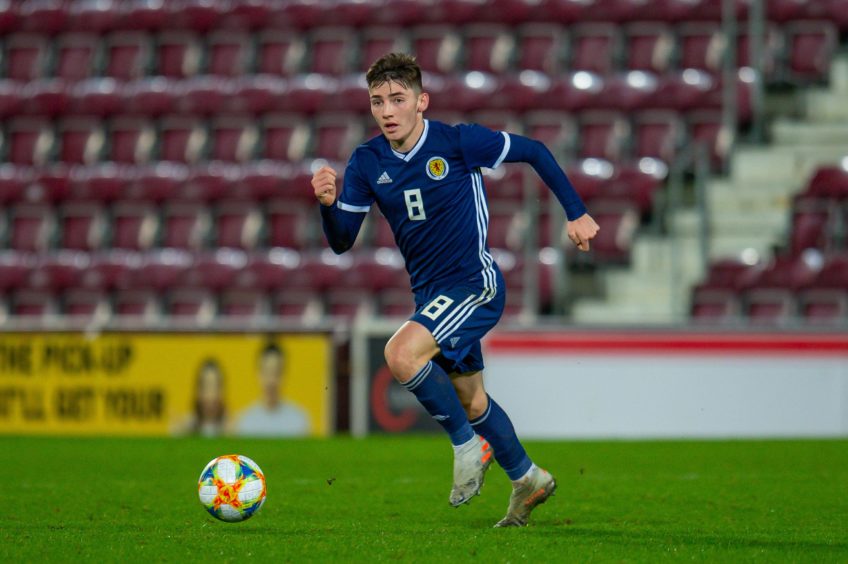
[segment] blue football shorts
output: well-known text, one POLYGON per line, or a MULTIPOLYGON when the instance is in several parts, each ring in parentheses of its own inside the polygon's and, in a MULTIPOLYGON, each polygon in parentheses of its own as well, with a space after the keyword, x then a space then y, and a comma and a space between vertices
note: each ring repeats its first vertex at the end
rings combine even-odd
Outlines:
POLYGON ((422 304, 418 304, 415 312, 409 319, 424 325, 431 333, 442 350, 433 360, 449 374, 454 373, 461 374, 483 370, 484 366, 481 344, 481 339, 496 325, 504 310, 506 290, 502 276, 498 275, 498 287, 494 290, 471 286, 462 286, 432 293, 436 296, 422 304))

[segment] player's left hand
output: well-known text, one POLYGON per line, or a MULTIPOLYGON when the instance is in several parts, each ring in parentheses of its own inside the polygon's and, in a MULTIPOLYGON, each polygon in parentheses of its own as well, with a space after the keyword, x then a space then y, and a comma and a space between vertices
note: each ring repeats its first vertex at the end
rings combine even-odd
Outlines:
POLYGON ((576 246, 580 250, 586 252, 590 250, 590 240, 594 238, 599 230, 599 226, 590 215, 587 213, 572 221, 568 221, 566 227, 566 232, 568 237, 576 246))

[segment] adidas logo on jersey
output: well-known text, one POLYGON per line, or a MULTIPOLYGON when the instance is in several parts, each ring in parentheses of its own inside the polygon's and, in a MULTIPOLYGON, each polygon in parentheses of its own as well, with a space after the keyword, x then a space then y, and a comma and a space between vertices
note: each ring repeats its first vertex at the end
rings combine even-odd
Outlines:
POLYGON ((459 337, 454 337, 450 339, 450 342, 451 348, 454 348, 460 339, 459 337))
POLYGON ((377 180, 377 184, 384 184, 391 183, 394 181, 388 176, 387 172, 384 171, 377 180))

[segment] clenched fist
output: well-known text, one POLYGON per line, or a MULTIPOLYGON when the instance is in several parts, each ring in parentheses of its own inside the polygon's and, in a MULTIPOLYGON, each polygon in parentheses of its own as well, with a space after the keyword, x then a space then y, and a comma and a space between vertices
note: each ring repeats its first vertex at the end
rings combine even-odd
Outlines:
POLYGON ((330 206, 336 201, 336 171, 328 166, 322 166, 313 176, 311 182, 316 197, 321 204, 325 206, 330 206))

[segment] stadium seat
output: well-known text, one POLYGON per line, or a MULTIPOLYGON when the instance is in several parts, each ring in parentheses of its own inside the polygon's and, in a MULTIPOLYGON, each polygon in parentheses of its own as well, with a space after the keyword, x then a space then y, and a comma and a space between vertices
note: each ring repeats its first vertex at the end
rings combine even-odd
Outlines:
POLYGON ((724 126, 720 111, 704 110, 690 113, 686 118, 689 130, 688 137, 691 143, 701 143, 706 149, 712 170, 720 170, 727 159, 734 141, 735 132, 724 126))
POLYGON ((145 250, 153 247, 157 236, 160 222, 156 207, 148 203, 119 201, 112 206, 112 229, 111 246, 116 249, 139 250, 145 250))
POLYGON ((219 248, 213 251, 200 253, 195 256, 191 266, 180 279, 180 285, 211 290, 217 292, 234 286, 242 268, 247 264, 247 254, 240 250, 229 248, 219 248))
POLYGON ((498 74, 503 73, 511 68, 515 51, 515 39, 511 29, 505 25, 487 24, 468 25, 463 31, 464 38, 463 42, 464 66, 465 70, 474 70, 498 74))
POLYGON ((29 253, 0 249, 0 293, 6 293, 17 288, 25 287, 28 283, 31 271, 34 266, 36 260, 35 255, 29 253))
POLYGON ((152 77, 154 78, 143 79, 127 83, 124 88, 124 93, 126 101, 126 111, 132 114, 149 118, 154 118, 161 115, 171 113, 177 110, 177 102, 179 95, 175 82, 162 77, 152 77))
POLYGON ((62 250, 40 256, 30 272, 28 287, 35 289, 55 291, 62 291, 68 288, 81 286, 85 273, 91 262, 90 254, 86 252, 69 250, 62 250))
POLYGON ((660 159, 666 163, 673 163, 684 140, 685 130, 685 125, 676 112, 660 111, 646 111, 634 116, 632 125, 633 131, 633 144, 632 153, 634 157, 652 157, 660 159))
POLYGON ((210 144, 209 159, 230 162, 244 162, 252 160, 258 152, 259 134, 259 129, 254 118, 246 116, 222 116, 212 120, 210 124, 210 144))
POLYGON ((811 326, 843 326, 848 320, 848 290, 844 289, 809 289, 801 292, 797 295, 799 315, 805 324, 811 326))
POLYGON ((158 292, 152 290, 138 289, 122 289, 115 291, 112 295, 112 305, 113 315, 122 320, 139 320, 149 323, 153 323, 161 318, 163 311, 158 292))
POLYGON ((308 246, 310 239, 310 223, 305 209, 298 206, 293 206, 290 202, 280 201, 272 202, 266 207, 266 215, 268 226, 268 233, 267 244, 272 247, 285 247, 295 249, 302 249, 308 246))
POLYGON ((177 109, 182 113, 205 117, 218 115, 225 111, 227 107, 232 105, 231 99, 234 91, 233 81, 225 78, 208 75, 203 75, 181 80, 177 83, 178 93, 177 109))
POLYGON ((64 29, 97 33, 102 33, 120 27, 120 19, 119 0, 90 0, 92 1, 70 2, 67 8, 67 23, 64 29))
POLYGON ((341 76, 351 72, 354 68, 354 58, 356 54, 358 38, 354 30, 347 27, 319 27, 311 30, 309 36, 308 58, 307 71, 320 74, 341 76))
POLYGON ((227 318, 237 318, 241 320, 261 320, 266 318, 270 312, 270 305, 268 296, 263 292, 254 290, 236 289, 222 291, 218 297, 219 302, 218 315, 227 318))
POLYGON ((444 74, 454 72, 458 67, 457 62, 461 53, 462 41, 456 30, 449 26, 439 25, 423 25, 412 28, 412 49, 417 61, 424 73, 440 73, 444 74))
POLYGON ((120 116, 112 120, 109 126, 110 132, 110 140, 107 150, 108 160, 118 163, 128 163, 141 164, 148 163, 153 159, 157 136, 155 126, 153 122, 143 117, 125 116, 120 116))
POLYGON ((675 44, 675 40, 670 28, 664 24, 641 22, 629 24, 625 27, 626 60, 625 67, 632 70, 638 70, 662 73, 669 69, 671 62, 671 58, 675 44))
POLYGON ((207 131, 202 121, 196 117, 171 115, 161 119, 159 125, 159 156, 161 160, 185 163, 195 163, 201 160, 205 153, 208 140, 207 131))
POLYGON ((707 325, 724 324, 739 324, 741 317, 741 306, 739 297, 735 291, 727 289, 713 288, 696 288, 693 292, 690 310, 690 318, 694 323, 707 325))
POLYGON ((844 251, 827 256, 822 267, 817 273, 809 285, 810 288, 823 289, 836 289, 843 290, 848 288, 848 253, 844 251))
POLYGON ((24 104, 23 91, 23 84, 17 81, 6 79, 0 79, 0 119, 6 119, 12 116, 18 115, 21 111, 24 104))
POLYGON ((578 154, 580 158, 592 157, 605 159, 616 162, 624 157, 625 151, 625 144, 630 135, 629 123, 622 115, 614 112, 584 112, 580 117, 578 138, 579 142, 578 154))
POLYGON ((176 249, 197 250, 205 247, 209 238, 212 222, 211 215, 206 205, 192 202, 176 202, 167 205, 163 212, 161 243, 163 247, 176 249))
POLYGON ((359 61, 358 70, 363 73, 369 68, 372 63, 382 56, 392 52, 409 52, 409 45, 407 39, 403 34, 399 34, 395 28, 387 27, 366 27, 359 32, 360 47, 359 52, 359 61))
POLYGON ((306 290, 296 290, 287 289, 276 292, 272 296, 271 303, 272 315, 288 318, 296 318, 305 324, 316 323, 320 321, 323 315, 324 311, 323 301, 317 292, 306 290))
POLYGON ((823 21, 805 21, 786 24, 783 29, 786 37, 787 51, 787 79, 792 82, 799 83, 824 80, 828 75, 832 58, 838 43, 838 32, 833 22, 823 21))
POLYGON ((597 23, 575 25, 572 30, 572 37, 569 66, 572 71, 586 71, 596 73, 600 75, 607 75, 617 68, 617 63, 621 46, 621 35, 618 27, 612 24, 597 23))
POLYGON ((185 323, 195 326, 207 326, 213 322, 217 314, 217 301, 214 294, 204 288, 184 287, 171 288, 167 293, 165 301, 165 312, 169 317, 169 323, 185 323))
POLYGON ((109 162, 80 167, 73 167, 70 174, 70 185, 67 200, 72 201, 84 201, 97 202, 104 205, 108 205, 119 199, 124 193, 126 187, 134 176, 135 172, 135 167, 109 162))
POLYGON ((170 78, 184 78, 194 76, 201 71, 203 48, 198 37, 194 33, 183 31, 164 31, 158 35, 154 53, 156 74, 170 78))
POLYGON ((397 290, 381 292, 378 296, 377 307, 377 312, 380 316, 389 317, 399 317, 408 318, 415 312, 415 306, 413 297, 410 291, 397 290))
POLYGON ((69 114, 78 116, 107 117, 124 111, 125 107, 123 88, 123 84, 111 78, 93 78, 79 81, 70 87, 69 106, 69 114))
POLYGON ((51 247, 54 239, 56 227, 56 220, 52 206, 40 204, 19 203, 11 207, 9 218, 9 248, 17 251, 42 252, 51 247))
POLYGON ((57 128, 59 143, 58 160, 72 164, 92 164, 97 162, 101 159, 106 141, 104 129, 99 120, 82 117, 70 117, 62 120, 58 123, 57 128))
POLYGON ((810 179, 804 192, 805 195, 844 202, 848 201, 848 171, 845 167, 839 166, 822 166, 818 168, 810 179))
POLYGON ((19 317, 34 318, 40 318, 44 321, 54 317, 59 314, 59 306, 57 296, 54 292, 42 290, 22 289, 15 292, 12 296, 10 311, 12 315, 19 317))
POLYGON ((367 291, 344 288, 335 288, 326 292, 324 296, 325 307, 324 308, 325 314, 335 318, 351 322, 358 317, 373 315, 375 308, 375 304, 374 295, 367 291))
POLYGON ((296 30, 282 30, 271 29, 261 31, 258 36, 257 61, 256 71, 260 73, 287 77, 295 75, 301 72, 304 66, 304 60, 307 49, 303 38, 296 30))
POLYGON ((256 248, 259 244, 264 225, 263 216, 259 208, 253 201, 238 201, 224 200, 218 202, 216 206, 216 215, 214 244, 220 247, 247 249, 256 248))
POLYGON ((615 172, 601 183, 596 196, 606 202, 620 202, 635 205, 643 219, 647 219, 653 210, 655 199, 662 186, 664 175, 642 170, 641 164, 646 160, 642 158, 640 165, 632 166, 621 165, 616 168, 615 172))
POLYGON ((53 39, 53 44, 56 52, 53 72, 53 76, 69 81, 75 81, 96 76, 98 70, 97 66, 100 54, 100 40, 95 34, 69 32, 71 33, 64 33, 53 39))
POLYGON ((532 173, 523 169, 520 165, 513 165, 505 164, 494 170, 488 169, 483 170, 483 179, 488 201, 493 205, 499 204, 503 206, 508 205, 514 210, 521 207, 525 197, 525 182, 532 173))
POLYGON ((111 318, 111 304, 109 295, 98 290, 77 288, 73 288, 61 294, 61 314, 80 322, 103 324, 111 318))
POLYGON ((150 72, 153 62, 153 40, 149 35, 143 32, 135 32, 123 30, 112 32, 106 35, 104 41, 105 61, 103 75, 125 81, 139 79, 146 75, 150 72))
POLYGON ((365 134, 363 122, 357 115, 334 114, 325 114, 315 119, 314 126, 314 139, 312 152, 313 156, 344 162, 349 158, 355 148, 365 140, 365 134))
POLYGON ((251 66, 255 58, 255 45, 249 33, 227 29, 229 30, 216 30, 208 35, 206 50, 207 59, 206 68, 206 74, 225 77, 231 77, 249 74, 252 70, 251 66))
POLYGON ((91 262, 85 270, 79 283, 82 288, 110 291, 116 288, 127 286, 130 278, 136 276, 144 258, 141 253, 131 251, 111 249, 91 254, 91 262))
POLYGON ((87 251, 94 251, 104 246, 107 223, 105 210, 99 204, 91 202, 75 202, 64 203, 60 210, 61 234, 59 244, 60 248, 87 251))
POLYGON ((745 293, 743 304, 743 314, 750 324, 756 325, 777 326, 790 324, 796 317, 796 305, 793 292, 788 289, 753 289, 745 293))
POLYGON ((22 81, 29 81, 47 76, 48 71, 50 44, 49 38, 43 35, 26 33, 15 33, 5 37, 4 43, 5 47, 4 58, 5 78, 22 81))
POLYGON ((19 117, 8 120, 4 128, 4 150, 5 156, 4 161, 14 164, 31 165, 45 165, 50 159, 55 146, 55 134, 51 123, 48 119, 19 117))
POLYGON ((789 251, 793 256, 797 256, 807 249, 818 249, 822 251, 830 250, 831 235, 834 231, 833 225, 836 221, 836 214, 827 200, 808 197, 796 199, 792 210, 789 243, 789 251))
POLYGON ((235 283, 236 288, 262 290, 266 292, 272 291, 286 286, 286 282, 299 267, 301 263, 301 254, 291 249, 277 248, 272 248, 266 251, 253 252, 248 255, 247 263, 241 268, 235 283))
POLYGON ((565 50, 568 40, 567 34, 561 26, 549 23, 532 23, 522 25, 516 28, 517 56, 516 66, 518 70, 535 70, 554 76, 562 72, 565 50))
POLYGON ((262 118, 263 146, 261 153, 262 158, 295 162, 300 161, 305 157, 309 149, 311 138, 311 132, 307 121, 297 114, 268 114, 262 118))
POLYGON ((119 288, 123 290, 137 290, 141 289, 162 292, 181 283, 194 261, 194 257, 192 253, 183 250, 171 249, 156 249, 142 254, 142 262, 138 266, 136 275, 121 281, 119 288))

